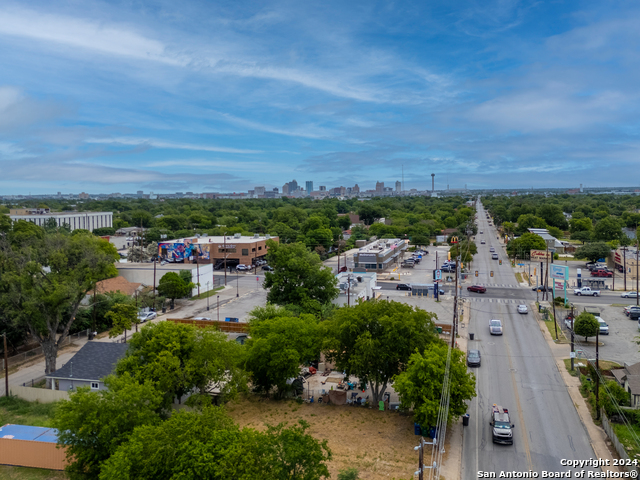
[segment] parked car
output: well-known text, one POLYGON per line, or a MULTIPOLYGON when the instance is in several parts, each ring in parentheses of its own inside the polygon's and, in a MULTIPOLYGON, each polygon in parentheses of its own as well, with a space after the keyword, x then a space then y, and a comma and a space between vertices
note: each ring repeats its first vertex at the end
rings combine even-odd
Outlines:
POLYGON ((492 319, 491 321, 490 319, 490 334, 493 335, 502 335, 503 333, 502 323, 501 320, 496 319, 492 319))
POLYGON ((499 258, 498 254, 497 253, 493 253, 492 255, 492 259, 494 260, 498 260, 499 258))
POLYGON ((456 269, 455 265, 443 265, 441 268, 442 271, 445 272, 451 273, 456 271, 456 269))
POLYGON ((522 304, 523 305, 518 305, 518 313, 523 314, 528 314, 528 308, 526 305, 522 304))
POLYGON ((486 293, 486 287, 479 285, 472 285, 466 288, 470 292, 482 293, 486 293))
POLYGON ((636 320, 640 318, 640 307, 636 306, 630 306, 628 312, 626 310, 625 314, 632 320, 636 320))
POLYGON ((621 294, 621 297, 624 298, 637 298, 638 296, 638 292, 634 291, 629 291, 631 292, 625 292, 621 294))
POLYGON ((272 267, 268 265, 264 265, 263 267, 262 265, 262 270, 265 271, 274 271, 273 267, 272 267))
POLYGON ((467 355, 467 365, 471 367, 471 366, 475 366, 480 367, 481 365, 481 355, 479 350, 469 350, 469 351, 467 355))
POLYGON ((625 307, 624 308, 624 312, 626 316, 629 316, 630 310, 633 309, 640 309, 640 307, 635 305, 629 305, 625 307))
POLYGON ((481 242, 479 243, 484 244, 486 243, 484 239, 482 240, 481 241, 481 242))
POLYGON ((151 320, 157 318, 157 316, 156 312, 150 311, 148 312, 144 312, 138 313, 138 319, 139 323, 143 323, 149 320, 151 320))
POLYGON ((239 271, 250 271, 251 269, 251 267, 247 265, 240 264, 236 266, 236 270, 239 271))
POLYGON ((406 290, 411 291, 411 286, 408 284, 406 284, 402 283, 404 284, 399 284, 396 286, 396 290, 406 290))
POLYGON ((606 322, 599 316, 595 316, 595 317, 598 322, 600 328, 599 329, 599 334, 602 335, 609 335, 609 328, 606 322))

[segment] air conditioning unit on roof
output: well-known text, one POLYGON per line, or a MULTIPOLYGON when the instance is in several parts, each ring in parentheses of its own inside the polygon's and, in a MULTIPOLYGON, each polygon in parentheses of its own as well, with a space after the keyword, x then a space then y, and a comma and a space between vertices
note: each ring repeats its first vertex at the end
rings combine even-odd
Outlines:
POLYGON ((234 236, 235 239, 240 239, 241 237, 241 233, 235 233, 234 236))

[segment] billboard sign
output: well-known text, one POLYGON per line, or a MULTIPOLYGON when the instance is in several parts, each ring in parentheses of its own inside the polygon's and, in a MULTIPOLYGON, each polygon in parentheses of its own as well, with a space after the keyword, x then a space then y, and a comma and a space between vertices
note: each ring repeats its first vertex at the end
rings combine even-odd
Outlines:
POLYGON ((568 266, 558 265, 550 265, 550 274, 551 278, 566 281, 570 278, 569 277, 568 266))
POLYGON ((531 260, 535 260, 540 261, 548 260, 551 261, 552 257, 552 253, 550 252, 547 253, 545 250, 530 250, 530 256, 531 260))

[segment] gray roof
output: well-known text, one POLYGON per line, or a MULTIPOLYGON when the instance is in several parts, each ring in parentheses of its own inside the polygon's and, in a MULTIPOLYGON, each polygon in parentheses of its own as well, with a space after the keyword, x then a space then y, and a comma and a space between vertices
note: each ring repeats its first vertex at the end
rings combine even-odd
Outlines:
POLYGON ((61 379, 71 379, 93 381, 98 381, 110 374, 114 372, 117 361, 124 357, 128 348, 128 344, 89 341, 85 344, 63 367, 47 376, 48 378, 61 379))

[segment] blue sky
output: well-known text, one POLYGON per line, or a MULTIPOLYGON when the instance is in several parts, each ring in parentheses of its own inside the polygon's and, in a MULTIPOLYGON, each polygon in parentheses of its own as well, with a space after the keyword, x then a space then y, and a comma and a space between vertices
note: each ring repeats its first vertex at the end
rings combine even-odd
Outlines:
POLYGON ((436 188, 483 188, 519 188, 553 186, 638 186, 640 7, 636 2, 393 1, 262 1, 69 1, 0 3, 0 194, 111 192, 244 191, 255 186, 278 187, 295 178, 300 184, 313 179, 314 185, 374 187, 378 179, 390 186, 404 174, 406 188, 430 189, 431 173, 436 173, 436 188))

